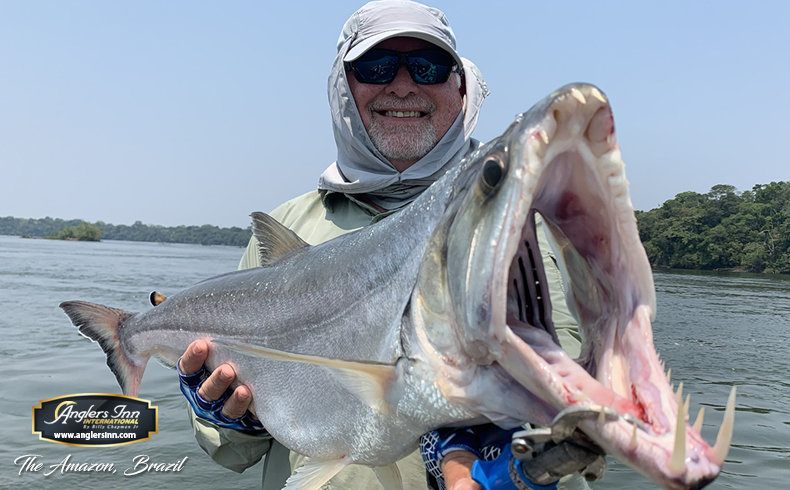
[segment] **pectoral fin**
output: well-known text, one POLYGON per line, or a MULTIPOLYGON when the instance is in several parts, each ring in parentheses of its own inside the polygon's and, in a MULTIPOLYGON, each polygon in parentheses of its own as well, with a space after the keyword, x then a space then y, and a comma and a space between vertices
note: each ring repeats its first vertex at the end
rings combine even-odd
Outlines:
POLYGON ((394 365, 372 361, 361 361, 340 359, 306 354, 292 353, 255 345, 246 344, 230 340, 214 339, 213 342, 245 354, 273 360, 308 363, 329 368, 335 372, 337 380, 347 389, 370 407, 378 411, 385 412, 390 411, 386 401, 386 397, 390 384, 397 377, 397 371, 394 365))
POLYGON ((308 459, 304 465, 298 468, 294 474, 286 480, 286 485, 283 490, 317 490, 350 463, 347 457, 339 460, 321 461, 315 461, 308 459))
POLYGON ((373 469, 380 483, 381 483, 385 490, 403 490, 403 486, 401 474, 397 464, 393 463, 393 464, 386 466, 373 467, 373 469))

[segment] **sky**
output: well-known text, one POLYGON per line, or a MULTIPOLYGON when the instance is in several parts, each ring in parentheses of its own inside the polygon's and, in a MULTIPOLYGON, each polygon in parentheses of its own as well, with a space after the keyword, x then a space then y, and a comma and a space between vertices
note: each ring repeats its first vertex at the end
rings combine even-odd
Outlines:
MULTIPOLYGON (((336 157, 325 85, 343 23, 363 1, 200 1, 0 0, 0 216, 76 219, 120 224, 248 226, 251 211, 270 211, 280 203, 315 188, 319 175, 336 157)), ((649 210, 685 191, 705 193, 715 184, 731 184, 742 192, 757 184, 790 180, 790 28, 790 1, 463 1, 437 0, 429 4, 444 10, 457 37, 459 54, 476 62, 491 89, 473 136, 485 142, 503 132, 516 116, 559 86, 578 81, 594 83, 610 97, 635 209, 649 210)))

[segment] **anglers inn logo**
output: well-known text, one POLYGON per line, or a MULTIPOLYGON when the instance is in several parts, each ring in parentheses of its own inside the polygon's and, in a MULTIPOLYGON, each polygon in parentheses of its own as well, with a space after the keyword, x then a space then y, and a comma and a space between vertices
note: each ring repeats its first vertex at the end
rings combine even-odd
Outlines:
POLYGON ((150 405, 150 401, 121 395, 90 393, 68 395, 41 401, 38 407, 32 407, 32 430, 40 439, 67 445, 80 446, 107 446, 128 444, 149 439, 151 434, 158 432, 158 407, 150 405))

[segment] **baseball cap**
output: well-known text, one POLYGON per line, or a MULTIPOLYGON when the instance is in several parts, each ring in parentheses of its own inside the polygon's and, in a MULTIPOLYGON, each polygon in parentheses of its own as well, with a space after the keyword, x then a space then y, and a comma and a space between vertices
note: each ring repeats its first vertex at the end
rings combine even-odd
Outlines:
POLYGON ((385 40, 395 37, 413 37, 429 42, 451 54, 459 67, 464 66, 456 50, 455 36, 444 13, 438 9, 412 1, 396 0, 380 0, 367 3, 354 13, 345 24, 338 40, 338 50, 351 39, 351 45, 343 60, 347 62, 356 60, 372 47, 385 40))

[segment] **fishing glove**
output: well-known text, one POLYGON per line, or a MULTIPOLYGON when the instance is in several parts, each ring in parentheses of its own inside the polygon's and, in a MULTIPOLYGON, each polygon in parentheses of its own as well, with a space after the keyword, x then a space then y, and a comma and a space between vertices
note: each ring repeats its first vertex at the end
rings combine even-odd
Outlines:
POLYGON ((205 401, 198 392, 200 387, 209 374, 204 365, 195 374, 185 375, 179 370, 180 358, 176 365, 181 390, 197 416, 220 427, 249 432, 264 430, 262 424, 248 411, 241 417, 237 419, 231 419, 222 414, 222 406, 233 392, 229 389, 218 399, 214 401, 205 401))
MULTIPOLYGON (((454 451, 463 450, 468 451, 476 455, 480 461, 476 462, 471 476, 485 488, 518 489, 508 476, 511 462, 510 446, 513 434, 521 429, 505 430, 491 424, 465 428, 449 428, 437 429, 422 436, 420 440, 420 451, 428 473, 433 477, 436 490, 447 490, 439 464, 444 456, 454 451), (492 472, 503 478, 490 478, 492 472), (505 482, 510 486, 502 486, 505 482)), ((514 469, 520 471, 525 488, 548 490, 556 489, 556 484, 538 485, 531 482, 520 470, 520 465, 516 462, 514 469)))

